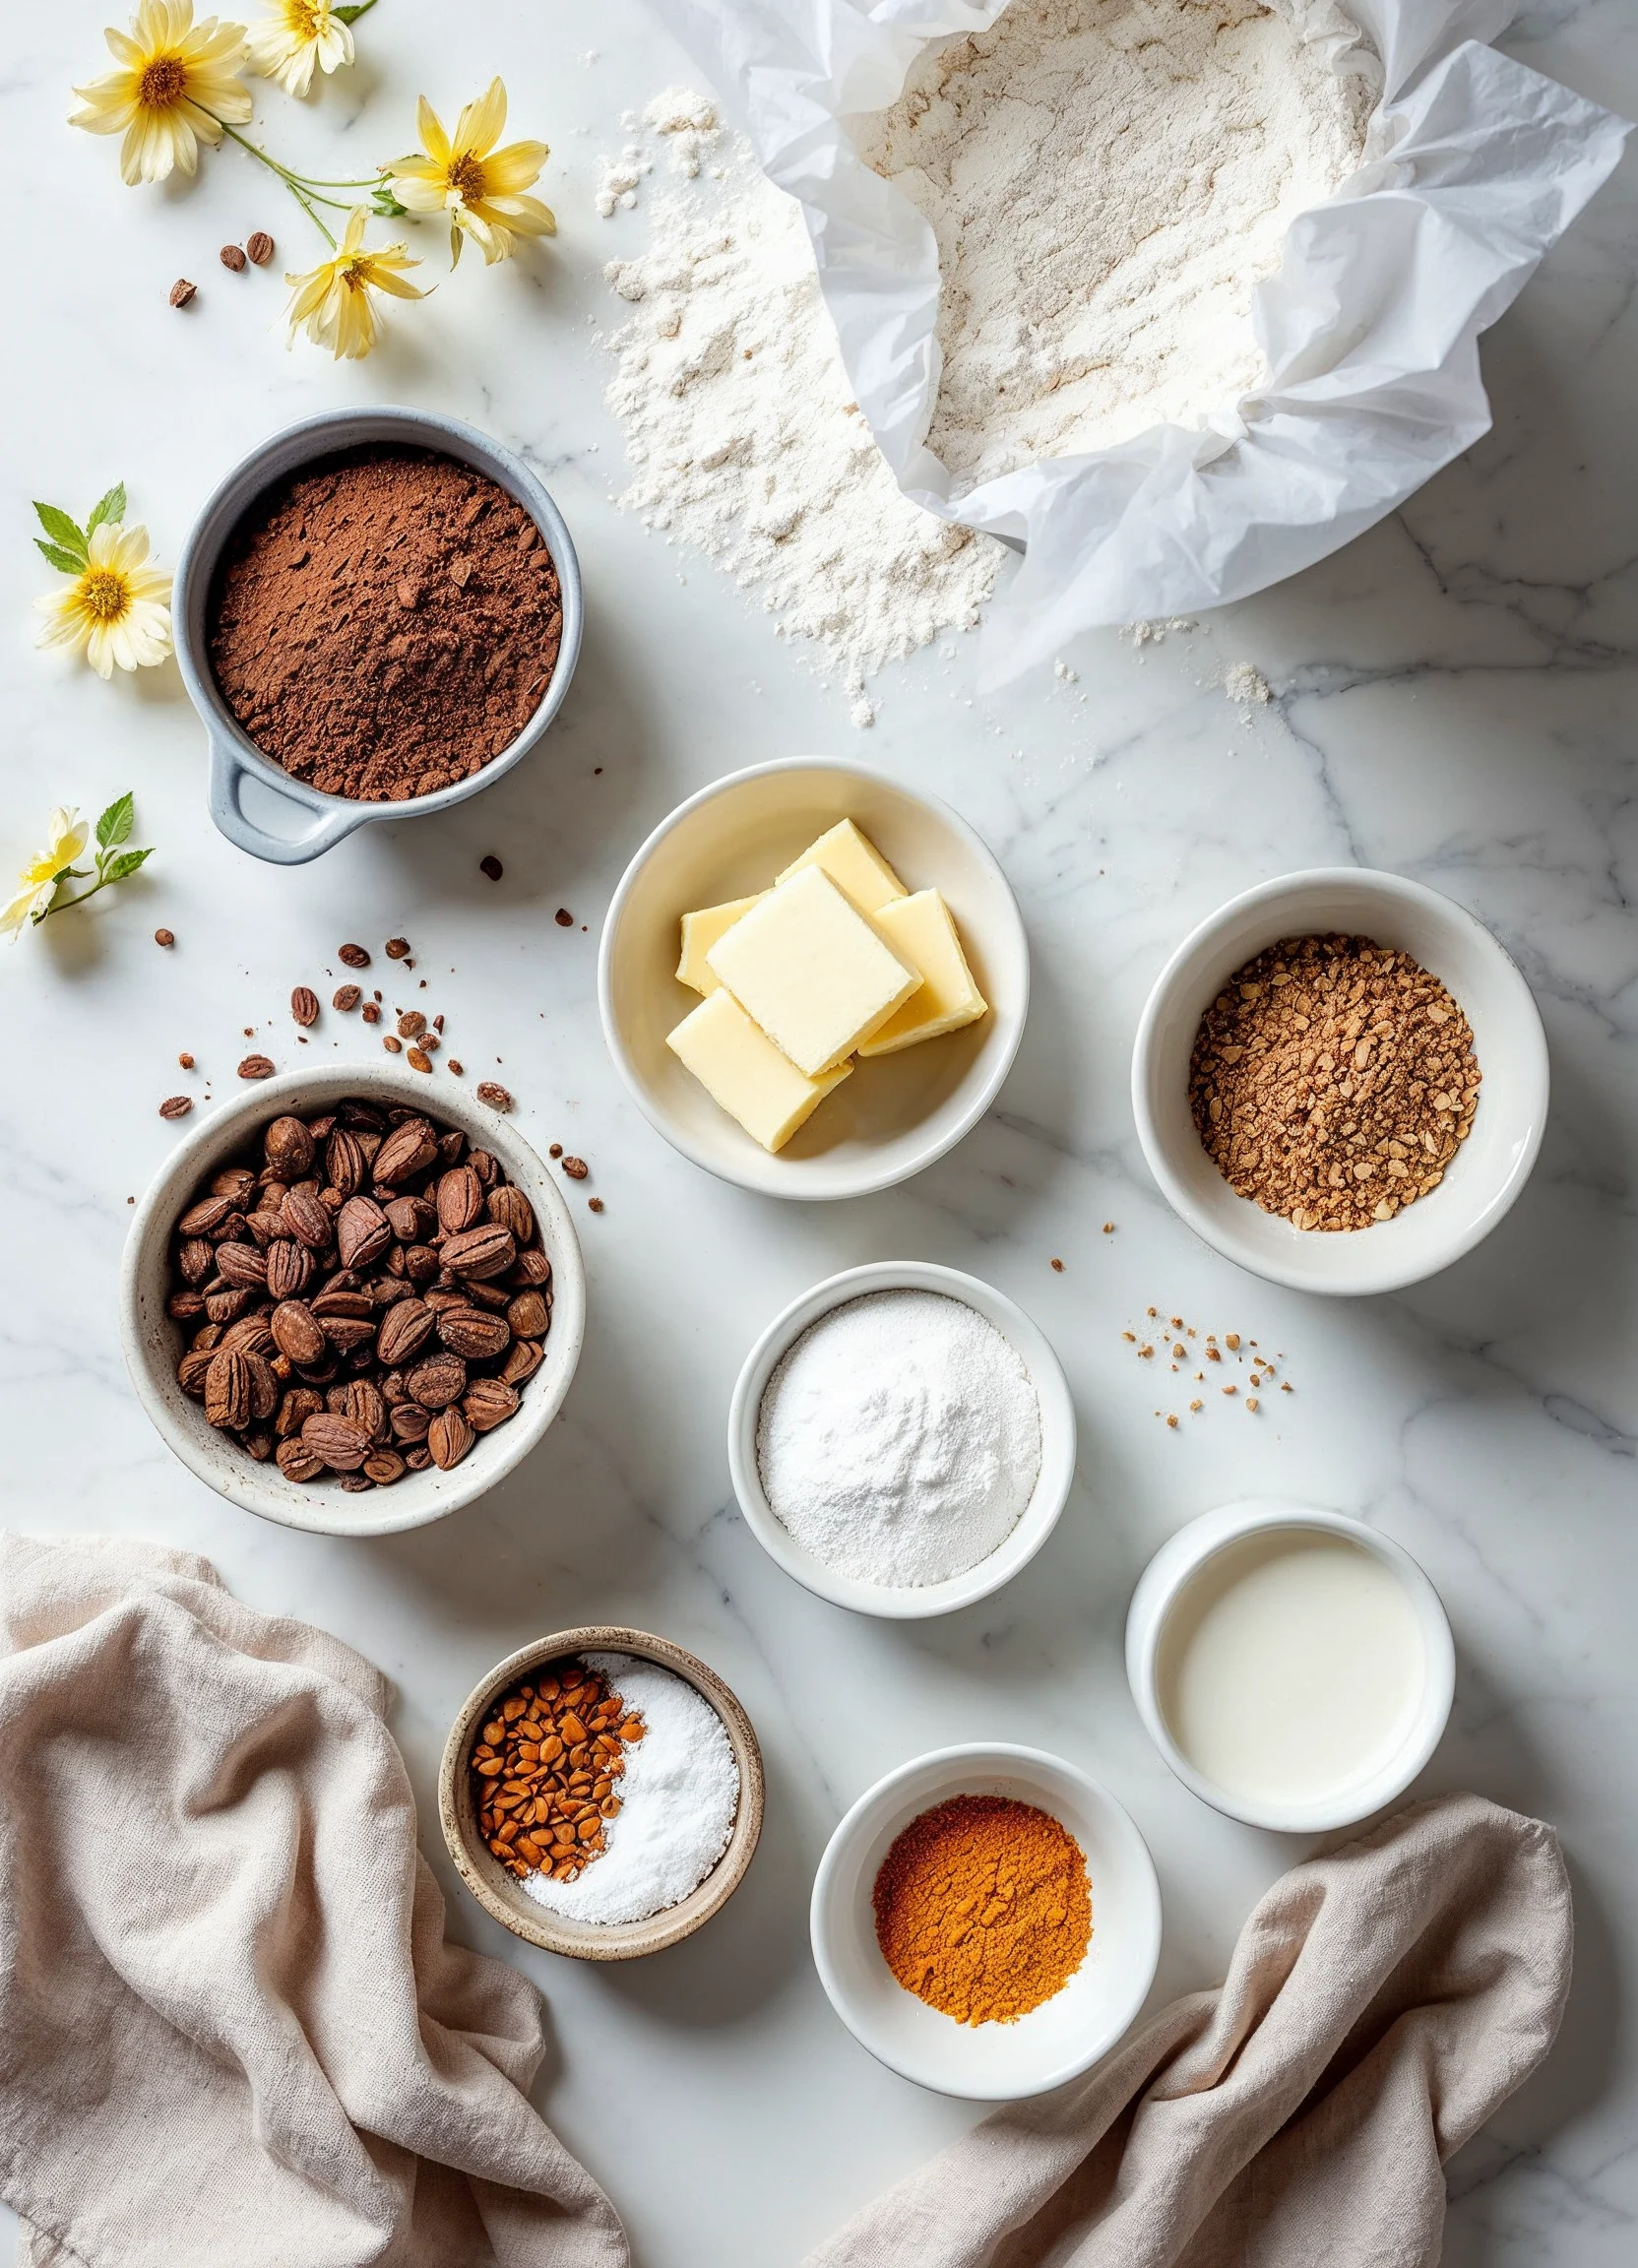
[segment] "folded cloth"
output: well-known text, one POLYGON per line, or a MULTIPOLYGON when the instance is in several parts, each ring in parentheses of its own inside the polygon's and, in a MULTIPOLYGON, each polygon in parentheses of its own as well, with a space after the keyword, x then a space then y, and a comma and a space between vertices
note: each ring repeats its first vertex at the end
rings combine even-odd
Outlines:
POLYGON ((1296 1867, 1273 1886, 1244 1925, 1224 1986, 1172 2002, 1086 2077, 1048 2096, 994 2114, 866 2210, 809 2258, 808 2268, 1435 2268, 1446 2211, 1442 2164, 1523 2081, 1551 2047, 1568 1989, 1572 1933, 1569 1886, 1552 1830, 1470 1795, 1418 1804, 1345 1848, 1296 1867))
POLYGON ((360 1656, 322 1632, 237 1604, 206 1560, 143 1544, 98 1539, 56 1544, 0 1535, 0 2189, 29 2226, 23 2259, 60 2268, 626 2268, 629 2253, 613 2207, 526 2100, 544 2046, 536 1992, 521 1974, 444 1941, 444 1900, 416 1846, 413 1796, 385 1721, 386 1682, 360 1656))

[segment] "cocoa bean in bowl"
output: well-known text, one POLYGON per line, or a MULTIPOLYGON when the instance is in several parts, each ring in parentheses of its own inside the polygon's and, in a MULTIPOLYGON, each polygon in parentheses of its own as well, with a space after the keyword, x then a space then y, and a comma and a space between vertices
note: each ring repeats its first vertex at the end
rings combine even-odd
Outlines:
POLYGON ((183 548, 173 605, 180 671, 211 735, 211 813, 240 849, 281 864, 310 860, 370 819, 429 814, 479 790, 536 747, 562 703, 578 656, 583 608, 574 543, 550 496, 527 465, 472 428, 412 410, 331 411, 286 429, 251 453, 211 497, 183 548), (245 800, 247 781, 270 791, 245 800))
POLYGON ((333 1534, 378 1535, 425 1524, 472 1500, 518 1464, 543 1434, 569 1388, 584 1332, 584 1277, 571 1217, 543 1163, 521 1138, 453 1089, 430 1110, 405 1073, 342 1066, 271 1079, 184 1139, 147 1195, 132 1226, 121 1286, 126 1361, 142 1404, 182 1462, 234 1503, 287 1525, 333 1534))

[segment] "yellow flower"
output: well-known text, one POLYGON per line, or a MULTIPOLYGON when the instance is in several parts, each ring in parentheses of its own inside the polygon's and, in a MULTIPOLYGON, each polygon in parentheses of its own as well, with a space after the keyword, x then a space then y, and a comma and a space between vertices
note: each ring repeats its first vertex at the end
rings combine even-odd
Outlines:
POLYGON ((427 293, 404 281, 402 271, 420 264, 409 257, 407 245, 398 242, 376 250, 365 249, 362 236, 370 215, 361 207, 351 211, 341 245, 334 257, 306 274, 285 276, 294 292, 287 311, 290 344, 302 327, 315 344, 329 346, 337 358, 358 358, 368 353, 377 341, 378 325, 370 294, 377 290, 403 299, 417 299, 427 293))
POLYGON ((77 811, 59 808, 52 811, 48 823, 50 839, 46 850, 23 868, 19 876, 21 891, 0 913, 0 934, 10 934, 14 940, 32 920, 43 919, 63 875, 74 868, 75 861, 86 848, 90 832, 88 823, 79 820, 77 811))
POLYGON ((273 80, 288 94, 304 97, 310 90, 316 65, 328 75, 354 60, 354 40, 349 25, 338 20, 331 0, 275 0, 275 16, 252 26, 247 34, 249 68, 258 75, 273 80))
POLYGON ((410 212, 427 215, 446 211, 450 216, 452 263, 459 261, 464 233, 472 235, 489 264, 510 256, 518 236, 555 235, 556 220, 544 203, 521 194, 535 182, 549 152, 545 143, 527 141, 494 148, 505 125, 508 96, 498 77, 481 98, 463 107, 452 139, 424 97, 418 103, 417 122, 424 154, 397 160, 387 168, 397 197, 410 212))
POLYGON ((125 133, 120 158, 123 178, 128 184, 162 181, 176 168, 191 176, 196 170, 198 142, 219 145, 223 123, 242 124, 251 117, 252 98, 235 75, 245 58, 243 27, 211 18, 194 27, 192 0, 141 0, 128 36, 109 27, 104 36, 119 68, 89 86, 74 89, 84 105, 71 114, 70 123, 97 134, 125 133))
POLYGON ((169 577, 148 563, 149 539, 145 528, 102 525, 92 532, 87 564, 66 589, 36 599, 36 605, 48 618, 36 641, 41 647, 64 646, 84 654, 105 681, 115 665, 128 669, 157 664, 170 653, 169 577))

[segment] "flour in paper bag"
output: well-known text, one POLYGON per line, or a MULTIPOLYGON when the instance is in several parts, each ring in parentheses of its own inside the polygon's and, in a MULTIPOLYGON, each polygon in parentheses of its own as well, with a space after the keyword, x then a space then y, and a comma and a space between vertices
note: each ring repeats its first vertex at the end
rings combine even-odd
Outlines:
POLYGON ((941 287, 937 334, 945 363, 927 442, 963 491, 1036 460, 1107 447, 1164 421, 1201 428, 1257 387, 1265 372, 1250 321, 1253 286, 1279 266, 1284 233, 1298 211, 1326 199, 1360 160, 1371 94, 1365 78, 1335 66, 1344 31, 1309 6, 1300 30, 1288 14, 1241 0, 1014 0, 988 32, 924 49, 893 108, 851 122, 861 157, 914 202, 937 237, 941 287))
POLYGON ((798 204, 765 179, 743 141, 719 134, 702 99, 673 90, 649 107, 644 123, 669 143, 673 165, 647 188, 648 249, 607 266, 605 277, 634 312, 610 341, 619 362, 607 399, 622 422, 635 476, 620 501, 674 544, 704 553, 768 609, 780 634, 800 642, 822 670, 844 676, 855 724, 869 724, 875 713, 863 683, 883 662, 910 655, 948 629, 973 626, 993 583, 1001 548, 989 537, 942 522, 902 495, 851 394, 798 204))

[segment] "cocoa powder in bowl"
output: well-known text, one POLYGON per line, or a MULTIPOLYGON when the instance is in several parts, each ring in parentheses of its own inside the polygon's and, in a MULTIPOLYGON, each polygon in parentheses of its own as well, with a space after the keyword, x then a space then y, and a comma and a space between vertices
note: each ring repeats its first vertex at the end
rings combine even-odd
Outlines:
POLYGON ((320 790, 358 801, 403 800, 434 792, 473 775, 510 745, 539 706, 557 663, 563 627, 559 576, 533 519, 505 489, 481 472, 434 450, 374 443, 339 453, 289 474, 258 498, 232 533, 210 596, 208 643, 217 686, 238 724, 262 754, 320 790))

